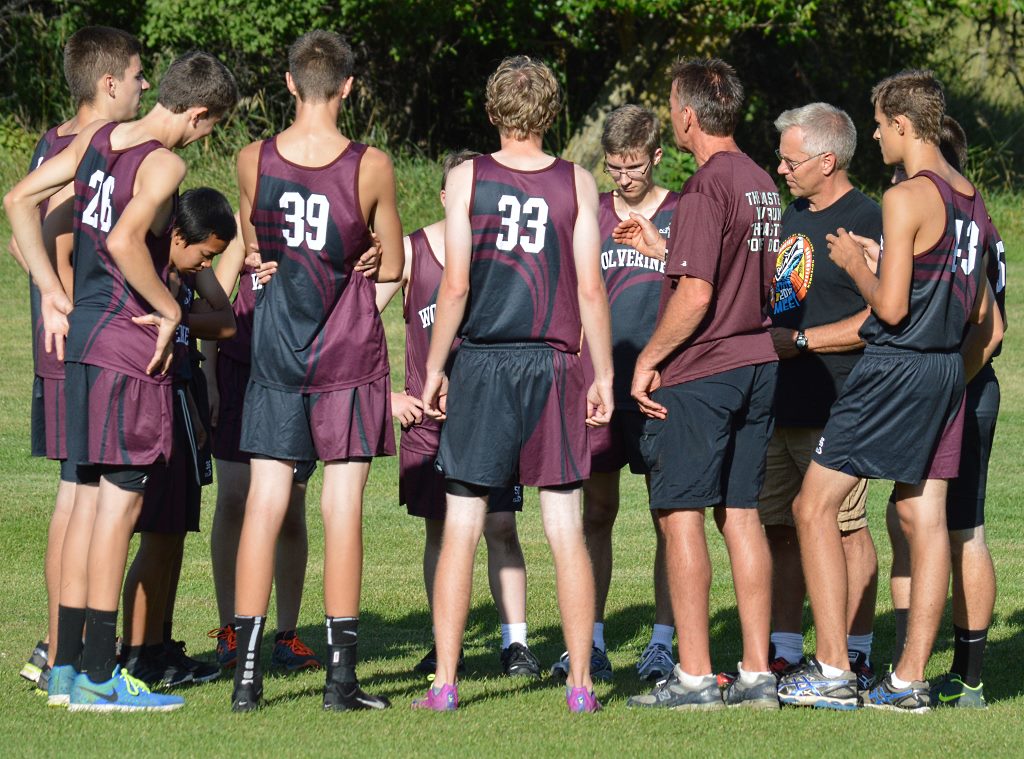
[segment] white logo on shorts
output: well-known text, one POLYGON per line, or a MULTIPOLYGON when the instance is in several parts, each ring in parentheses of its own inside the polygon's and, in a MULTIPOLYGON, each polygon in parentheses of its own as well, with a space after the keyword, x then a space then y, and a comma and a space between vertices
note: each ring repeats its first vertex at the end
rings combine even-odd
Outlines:
POLYGON ((815 454, 821 455, 825 441, 825 438, 822 436, 819 440, 817 447, 815 449, 815 454))

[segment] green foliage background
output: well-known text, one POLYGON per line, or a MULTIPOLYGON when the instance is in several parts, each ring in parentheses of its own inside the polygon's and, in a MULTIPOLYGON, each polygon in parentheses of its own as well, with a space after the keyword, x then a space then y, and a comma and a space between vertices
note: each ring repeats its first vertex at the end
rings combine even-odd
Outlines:
POLYGON ((586 113, 605 96, 603 89, 618 64, 631 59, 637 99, 664 108, 667 66, 679 55, 719 54, 737 66, 748 90, 748 111, 739 135, 743 147, 768 167, 777 138, 771 122, 781 110, 815 100, 827 100, 849 111, 860 129, 862 144, 852 171, 860 182, 880 188, 886 177, 871 143, 870 86, 883 76, 909 66, 933 66, 947 82, 950 112, 964 124, 973 145, 973 177, 987 188, 1020 186, 1024 159, 1019 145, 1024 99, 1020 45, 1024 35, 1023 0, 733 0, 534 0, 453 0, 442 4, 393 0, 221 0, 2 0, 0 7, 0 149, 19 147, 19 130, 33 135, 69 114, 61 64, 62 44, 73 30, 86 22, 116 25, 136 33, 145 44, 148 71, 155 76, 172 57, 196 46, 214 52, 234 70, 246 97, 233 126, 218 139, 230 148, 282 128, 291 113, 291 102, 283 85, 287 47, 298 34, 316 27, 336 30, 349 38, 357 53, 357 90, 342 118, 344 131, 397 152, 434 157, 453 147, 491 148, 496 139, 481 106, 486 75, 502 57, 516 52, 537 56, 552 64, 566 88, 567 109, 549 136, 549 148, 561 152, 579 128, 586 113))

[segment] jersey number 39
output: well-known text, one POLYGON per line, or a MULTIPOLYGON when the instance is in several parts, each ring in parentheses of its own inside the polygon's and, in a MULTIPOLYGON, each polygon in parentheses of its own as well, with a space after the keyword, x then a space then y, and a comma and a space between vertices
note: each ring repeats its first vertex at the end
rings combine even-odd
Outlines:
POLYGON ((311 251, 321 251, 327 242, 327 224, 330 210, 328 198, 321 194, 311 194, 307 199, 295 191, 287 191, 280 196, 279 207, 285 210, 285 221, 288 225, 282 230, 286 244, 290 247, 298 247, 304 243, 311 251))
POLYGON ((522 202, 515 196, 505 194, 499 199, 498 210, 501 217, 502 227, 495 244, 499 250, 512 251, 518 244, 526 253, 539 254, 544 247, 549 208, 544 198, 531 197, 522 202))

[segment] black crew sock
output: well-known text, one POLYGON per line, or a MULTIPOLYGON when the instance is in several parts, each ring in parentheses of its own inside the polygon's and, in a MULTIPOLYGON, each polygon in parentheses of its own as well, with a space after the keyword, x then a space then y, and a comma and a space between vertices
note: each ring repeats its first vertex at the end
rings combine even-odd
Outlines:
POLYGON ((901 608, 894 609, 895 633, 895 640, 892 658, 892 665, 894 669, 901 657, 905 645, 909 614, 909 609, 901 608))
POLYGON ((93 683, 101 683, 111 679, 116 663, 116 636, 118 612, 86 609, 85 640, 82 655, 82 672, 86 674, 93 683))
POLYGON ((328 650, 327 680, 347 684, 357 684, 356 672, 358 629, 358 618, 348 617, 334 617, 326 616, 325 620, 328 650))
POLYGON ((236 616, 234 624, 237 637, 238 653, 234 682, 236 690, 240 685, 256 682, 261 678, 260 655, 260 649, 265 626, 265 616, 236 616))
POLYGON ((172 641, 172 631, 173 621, 166 621, 163 626, 163 637, 162 639, 165 644, 170 644, 172 641))
POLYGON ((81 660, 86 612, 84 608, 67 607, 62 605, 58 607, 58 631, 54 654, 50 663, 52 667, 72 665, 77 671, 81 671, 81 660))
POLYGON ((981 673, 985 648, 987 641, 988 628, 980 630, 968 630, 954 625, 954 653, 952 666, 950 671, 954 674, 958 675, 967 686, 974 688, 981 684, 981 673))

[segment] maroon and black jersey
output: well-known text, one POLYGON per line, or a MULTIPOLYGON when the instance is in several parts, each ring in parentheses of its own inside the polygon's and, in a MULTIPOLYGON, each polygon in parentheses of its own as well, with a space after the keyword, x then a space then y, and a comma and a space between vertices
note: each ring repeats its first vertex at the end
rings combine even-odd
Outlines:
POLYGON ((268 284, 257 290, 252 342, 252 380, 264 386, 291 392, 322 392, 364 385, 389 373, 384 327, 376 307, 374 283, 352 269, 371 243, 370 233, 361 211, 358 189, 360 163, 367 146, 352 141, 333 162, 318 169, 296 165, 279 154, 274 137, 261 144, 256 194, 251 216, 263 260, 279 261, 278 271, 268 284))
MULTIPOLYGON (((1005 303, 1006 273, 1006 261, 1004 241, 989 217, 988 224, 988 233, 987 237, 988 243, 986 259, 986 275, 992 288, 1000 314, 1005 324, 1007 317, 1005 303)), ((1002 343, 994 351, 994 356, 999 355, 1001 351, 1002 343)))
MULTIPOLYGON (((33 356, 35 375, 43 378, 64 380, 64 363, 58 359, 55 351, 45 353, 45 338, 41 310, 41 294, 30 276, 30 304, 33 329, 33 356)), ((30 172, 65 149, 74 140, 75 134, 60 136, 57 127, 53 127, 42 136, 35 147, 29 168, 30 172)), ((40 221, 44 220, 48 207, 49 199, 40 204, 40 221)))
MULTIPOLYGON (((656 325, 661 288, 665 269, 665 262, 644 255, 633 248, 617 243, 611 234, 622 220, 615 210, 613 193, 601 193, 599 200, 599 228, 602 239, 601 254, 601 267, 610 305, 613 367, 614 371, 614 396, 616 404, 633 408, 630 387, 637 358, 650 339, 656 325)), ((679 197, 678 193, 670 191, 650 218, 666 241, 671 241, 671 224, 679 197)), ((584 344, 584 366, 589 379, 593 373, 589 351, 584 344)))
POLYGON ((476 343, 543 342, 568 353, 579 353, 582 334, 573 251, 573 235, 578 209, 573 164, 558 158, 546 169, 525 172, 500 165, 490 154, 473 158, 474 175, 470 211, 473 236, 469 303, 460 335, 476 343))
MULTIPOLYGON (((406 345, 406 376, 405 393, 418 399, 422 394, 431 335, 436 313, 436 302, 443 271, 443 267, 433 250, 424 231, 420 229, 409 235, 411 251, 410 274, 405 293, 403 314, 405 323, 406 345)), ((422 453, 436 453, 439 445, 441 423, 424 415, 422 422, 402 432, 401 445, 422 453)), ((452 349, 452 355, 460 342, 456 339, 452 349)))
POLYGON ((175 379, 179 381, 189 381, 192 376, 192 365, 190 360, 192 344, 190 329, 190 311, 195 299, 195 275, 191 274, 184 275, 177 274, 178 284, 175 298, 181 310, 181 320, 176 330, 174 344, 173 374, 175 379))
POLYGON ((232 309, 236 326, 236 332, 232 337, 218 342, 218 351, 239 363, 250 364, 252 351, 252 334, 257 291, 264 287, 259 282, 254 269, 244 265, 240 273, 236 295, 232 305, 232 309))
MULTIPOLYGON (((154 383, 165 384, 171 381, 170 375, 148 376, 146 368, 154 353, 158 330, 152 326, 139 326, 131 318, 154 312, 153 307, 130 286, 107 249, 107 238, 133 196, 136 174, 144 159, 164 145, 154 139, 123 150, 113 150, 109 137, 118 124, 111 121, 95 133, 75 175, 74 266, 74 308, 69 318, 70 325, 66 349, 66 360, 98 366, 154 383)), ((174 213, 171 213, 165 230, 158 235, 147 232, 146 241, 149 256, 160 279, 166 281, 174 213)))
POLYGON ((946 228, 940 240, 928 251, 914 257, 908 315, 897 325, 886 325, 871 312, 860 331, 861 338, 868 344, 926 352, 940 351, 951 352, 959 349, 967 322, 975 304, 984 270, 982 258, 989 244, 990 224, 985 205, 978 191, 971 196, 959 193, 938 175, 926 170, 916 174, 930 179, 938 190, 946 209, 946 228))

